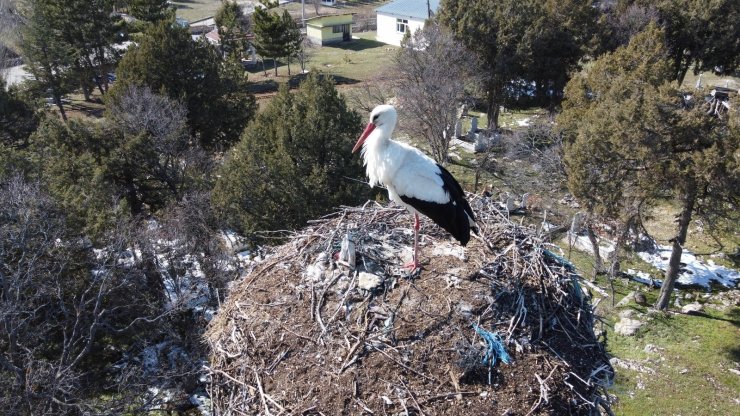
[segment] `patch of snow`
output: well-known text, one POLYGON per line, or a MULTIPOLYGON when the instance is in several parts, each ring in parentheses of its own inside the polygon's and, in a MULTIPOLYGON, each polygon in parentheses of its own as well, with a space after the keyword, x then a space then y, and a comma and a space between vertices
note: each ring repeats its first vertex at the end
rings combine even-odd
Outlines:
MULTIPOLYGON (((568 244, 572 244, 575 249, 591 254, 593 254, 593 250, 592 245, 590 241, 587 236, 577 235, 573 238, 574 236, 570 233, 567 234, 566 241, 568 244)), ((614 250, 614 244, 608 240, 600 239, 599 244, 599 252, 602 259, 607 259, 611 254, 614 250)))
MULTIPOLYGON (((677 283, 688 286, 698 286, 709 288, 710 283, 714 282, 721 285, 730 288, 736 288, 740 282, 740 272, 715 264, 711 259, 705 263, 696 257, 693 253, 688 250, 684 249, 680 260, 682 264, 681 272, 678 277, 677 283)), ((669 246, 658 245, 656 251, 652 253, 646 252, 637 252, 638 256, 646 262, 663 271, 667 270, 672 248, 669 246)))
POLYGON ((526 127, 530 125, 531 118, 526 118, 525 119, 519 120, 516 121, 517 125, 521 127, 526 127))
POLYGON ((26 65, 19 65, 11 67, 0 69, 0 74, 6 81, 6 87, 9 87, 30 80, 34 78, 32 74, 26 70, 26 65))

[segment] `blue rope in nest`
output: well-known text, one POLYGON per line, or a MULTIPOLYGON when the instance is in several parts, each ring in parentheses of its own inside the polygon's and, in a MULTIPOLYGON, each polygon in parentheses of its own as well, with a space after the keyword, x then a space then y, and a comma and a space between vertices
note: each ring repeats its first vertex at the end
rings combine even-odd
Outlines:
POLYGON ((506 364, 509 364, 511 360, 510 357, 506 351, 502 339, 498 333, 492 333, 481 328, 477 325, 473 323, 473 327, 478 334, 483 338, 487 346, 487 350, 483 360, 483 364, 492 367, 496 364, 497 358, 506 364))
POLYGON ((578 275, 575 266, 570 262, 566 259, 546 249, 543 249, 543 253, 547 257, 552 259, 570 272, 570 275, 573 286, 574 293, 579 300, 582 301, 583 295, 580 285, 578 282, 578 275))

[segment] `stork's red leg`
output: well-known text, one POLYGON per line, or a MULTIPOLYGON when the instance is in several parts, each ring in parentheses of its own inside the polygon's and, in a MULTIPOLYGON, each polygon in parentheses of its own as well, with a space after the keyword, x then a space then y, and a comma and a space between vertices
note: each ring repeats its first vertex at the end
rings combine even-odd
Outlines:
POLYGON ((415 221, 414 222, 414 241, 413 254, 413 258, 412 262, 405 264, 404 268, 408 269, 412 272, 422 267, 418 261, 418 254, 417 256, 418 248, 418 232, 420 228, 420 224, 418 214, 415 213, 414 216, 415 221))

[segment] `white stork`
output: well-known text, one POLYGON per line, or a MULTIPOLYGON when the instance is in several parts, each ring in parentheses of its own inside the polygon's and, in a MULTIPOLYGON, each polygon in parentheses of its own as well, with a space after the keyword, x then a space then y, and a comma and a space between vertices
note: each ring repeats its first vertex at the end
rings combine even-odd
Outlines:
POLYGON ((477 229, 472 210, 460 185, 447 170, 419 150, 407 144, 392 140, 391 136, 397 122, 397 114, 395 108, 389 105, 379 105, 371 112, 370 121, 352 151, 353 153, 361 148, 370 186, 383 185, 387 188, 390 199, 402 206, 415 215, 413 261, 405 266, 414 271, 420 267, 417 255, 418 247, 419 213, 424 214, 450 233, 464 246, 469 242, 471 228, 475 233, 477 229))

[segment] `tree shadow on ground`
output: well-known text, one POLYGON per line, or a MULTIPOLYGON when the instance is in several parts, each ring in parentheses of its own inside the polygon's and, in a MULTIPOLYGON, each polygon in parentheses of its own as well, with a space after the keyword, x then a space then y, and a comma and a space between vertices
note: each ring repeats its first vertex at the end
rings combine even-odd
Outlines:
POLYGON ((327 45, 322 46, 322 48, 333 48, 345 50, 358 51, 362 51, 368 49, 376 48, 384 46, 393 47, 393 46, 374 40, 368 39, 352 39, 351 41, 343 42, 327 45))
MULTIPOLYGON (((291 75, 289 78, 281 76, 280 79, 269 79, 256 82, 251 82, 249 85, 249 92, 256 94, 263 94, 277 92, 281 83, 287 82, 290 89, 298 88, 300 84, 309 74, 298 73, 300 74, 291 75)), ((360 81, 356 79, 323 73, 318 76, 322 78, 331 77, 335 85, 350 85, 359 83, 360 81)))

